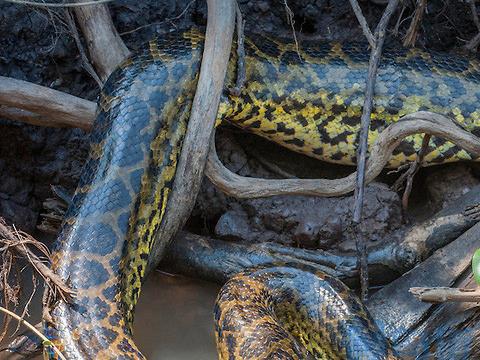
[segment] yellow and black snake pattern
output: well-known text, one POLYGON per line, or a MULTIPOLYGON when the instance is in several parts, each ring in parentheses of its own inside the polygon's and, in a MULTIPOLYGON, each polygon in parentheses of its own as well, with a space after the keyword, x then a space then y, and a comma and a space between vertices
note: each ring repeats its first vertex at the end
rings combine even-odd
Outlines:
MULTIPOLYGON (((52 303, 50 317, 45 325, 47 334, 69 359, 143 359, 132 340, 131 327, 135 307, 156 231, 161 227, 171 188, 196 86, 204 38, 196 29, 155 39, 121 65, 108 79, 100 96, 98 113, 91 136, 90 153, 55 247, 52 268, 77 291, 73 304, 52 303)), ((369 55, 365 45, 329 43, 303 44, 298 52, 294 44, 257 35, 246 39, 246 82, 239 97, 225 95, 220 105, 218 118, 304 154, 335 163, 353 164, 369 55)), ((339 281, 303 270, 277 267, 269 270, 262 269, 234 278, 222 291, 216 306, 217 330, 220 357, 224 359, 303 359, 308 355, 318 358, 358 359, 356 352, 364 359, 393 359, 394 355, 389 345, 372 322, 366 310, 339 281), (243 329, 235 319, 236 314, 250 318, 253 331, 243 329)), ((370 141, 389 123, 412 111, 429 110, 450 115, 473 131, 478 129, 480 114, 479 62, 473 60, 413 50, 386 49, 378 75, 370 141)), ((426 158, 428 162, 446 162, 473 158, 449 142, 433 138, 426 158)), ((403 142, 388 165, 394 167, 413 159, 421 143, 421 136, 414 136, 403 142)), ((226 84, 231 84, 235 76, 236 55, 232 53, 226 84)))

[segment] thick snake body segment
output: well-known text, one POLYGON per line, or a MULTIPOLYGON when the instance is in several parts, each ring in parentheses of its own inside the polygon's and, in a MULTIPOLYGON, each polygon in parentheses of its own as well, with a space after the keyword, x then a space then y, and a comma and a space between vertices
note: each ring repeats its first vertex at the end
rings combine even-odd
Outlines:
POLYGON ((306 268, 299 269, 285 266, 277 266, 271 268, 248 271, 237 275, 227 282, 221 290, 216 302, 215 315, 217 346, 220 359, 279 359, 300 360, 309 358, 334 360, 345 359, 377 360, 384 359, 392 360, 398 359, 387 340, 379 330, 363 304, 349 290, 342 282, 325 274, 306 268))
MULTIPOLYGON (((117 69, 110 77, 101 93, 98 114, 92 131, 90 153, 55 247, 52 268, 78 292, 73 304, 51 303, 51 318, 46 324, 47 334, 69 359, 143 359, 132 339, 131 328, 135 308, 155 234, 161 226, 168 200, 196 86, 201 58, 203 38, 196 30, 172 35, 151 42, 117 69)), ((355 162, 355 146, 368 64, 368 49, 359 45, 319 44, 312 46, 306 44, 297 52, 294 44, 276 41, 261 35, 246 39, 246 83, 239 97, 225 96, 220 106, 218 118, 302 153, 327 161, 350 164, 355 162)), ((367 359, 386 359, 393 355, 386 341, 373 324, 364 307, 337 280, 283 268, 244 275, 228 285, 235 297, 224 288, 217 304, 220 357, 227 359, 301 359, 307 348, 312 356, 319 358, 357 359, 355 350, 367 359), (258 316, 256 328, 272 331, 269 309, 274 308, 279 324, 269 335, 241 332, 220 310, 242 306, 258 316), (244 357, 241 350, 248 343, 253 356, 244 357), (282 355, 269 354, 268 349, 281 351, 282 355), (323 295, 310 300, 312 291, 323 295), (239 289, 245 288, 254 293, 245 295, 239 289), (286 291, 279 296, 277 287, 282 287, 286 291), (283 335, 286 328, 291 335, 283 335)), ((370 142, 388 123, 411 111, 430 110, 452 116, 472 131, 478 130, 480 114, 476 106, 480 98, 480 68, 477 61, 412 50, 386 51, 379 71, 370 142)), ((440 139, 432 139, 426 160, 430 162, 445 162, 472 159, 466 152, 440 139)), ((393 167, 413 159, 421 143, 421 135, 403 141, 389 165, 393 167)), ((231 84, 235 76, 236 55, 232 55, 226 82, 231 84)))

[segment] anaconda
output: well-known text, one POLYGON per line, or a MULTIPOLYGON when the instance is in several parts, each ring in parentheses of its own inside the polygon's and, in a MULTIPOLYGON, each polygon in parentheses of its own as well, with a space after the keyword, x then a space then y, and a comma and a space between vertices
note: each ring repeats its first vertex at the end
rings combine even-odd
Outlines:
MULTIPOLYGON (((91 135, 90 153, 55 247, 52 268, 78 292, 72 304, 54 303, 46 327, 48 335, 69 359, 143 359, 132 339, 131 327, 135 308, 155 234, 162 224, 197 81, 204 37, 194 30, 170 35, 152 41, 126 61, 110 76, 100 95, 98 113, 91 135)), ((226 94, 219 108, 218 118, 294 150, 322 160, 345 164, 355 164, 355 149, 369 56, 367 47, 359 44, 303 43, 298 51, 293 43, 257 35, 246 39, 246 81, 239 97, 226 94)), ((363 306, 336 280, 328 280, 321 274, 311 277, 307 271, 279 269, 241 277, 228 285, 238 294, 233 298, 224 290, 218 300, 217 309, 221 357, 231 359, 301 359, 307 351, 316 358, 355 358, 355 349, 362 350, 364 359, 385 359, 394 356, 389 345, 372 322, 363 306), (256 331, 242 334, 218 312, 230 306, 241 307, 250 315, 257 314, 256 331), (306 324, 293 318, 320 311, 315 317, 306 317, 307 327, 315 330, 315 337, 301 326, 306 324), (320 295, 313 300, 296 299, 311 294, 312 290, 320 295), (236 350, 246 346, 251 350, 246 357, 236 350), (322 299, 330 302, 325 307, 317 302, 322 299), (237 289, 245 289, 254 293, 245 294, 237 289), (274 331, 264 336, 261 329, 274 331), (269 311, 281 313, 272 317, 269 311), (277 286, 285 291, 279 295, 277 286)), ((430 110, 451 116, 475 133, 479 128, 479 61, 418 50, 388 49, 384 53, 376 84, 370 142, 391 122, 412 111, 430 110)), ((450 143, 433 138, 425 160, 430 163, 470 160, 472 156, 450 143)), ((413 159, 421 143, 421 136, 412 136, 400 145, 390 163, 393 168, 413 159)), ((226 84, 232 84, 235 75, 236 55, 232 53, 226 84)))

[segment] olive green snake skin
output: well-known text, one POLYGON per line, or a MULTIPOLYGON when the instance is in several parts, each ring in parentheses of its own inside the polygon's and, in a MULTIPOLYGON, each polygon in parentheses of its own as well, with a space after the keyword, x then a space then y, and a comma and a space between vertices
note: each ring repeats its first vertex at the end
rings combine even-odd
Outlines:
MULTIPOLYGON (((204 36, 193 30, 183 33, 171 34, 152 42, 125 62, 108 79, 100 96, 98 113, 91 136, 91 149, 71 206, 68 211, 54 251, 52 268, 78 292, 73 303, 51 302, 51 318, 45 325, 47 334, 68 359, 143 359, 132 339, 131 328, 135 308, 155 234, 162 225, 196 86, 204 36)), ((218 118, 294 150, 325 161, 346 164, 355 164, 355 151, 369 56, 368 49, 364 45, 328 43, 303 44, 297 53, 294 43, 281 42, 265 36, 257 35, 246 39, 246 82, 239 97, 225 95, 220 105, 218 118)), ((304 359, 309 357, 331 359, 396 359, 394 351, 372 321, 366 309, 339 280, 304 269, 291 269, 285 265, 268 269, 257 269, 237 276, 224 286, 218 298, 215 311, 218 347, 220 359, 304 359)), ((385 49, 376 84, 370 142, 391 122, 406 114, 420 110, 429 110, 451 116, 471 131, 478 130, 480 119, 479 63, 474 60, 414 50, 385 49)), ((468 153, 441 139, 433 138, 424 159, 431 164, 474 159, 468 153)), ((413 135, 402 142, 388 165, 393 168, 414 159, 423 138, 413 135)), ((231 84, 235 76, 236 57, 232 52, 226 84, 231 84)))

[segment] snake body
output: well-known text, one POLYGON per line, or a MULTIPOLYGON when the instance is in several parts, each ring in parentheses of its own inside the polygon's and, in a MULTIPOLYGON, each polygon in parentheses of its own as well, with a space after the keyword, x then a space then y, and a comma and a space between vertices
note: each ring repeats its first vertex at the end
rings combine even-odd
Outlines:
MULTIPOLYGON (((98 114, 93 127, 89 156, 54 250, 52 268, 78 292, 72 304, 52 301, 50 316, 46 323, 47 334, 68 359, 143 359, 132 339, 131 328, 135 308, 155 234, 162 225, 196 86, 204 38, 196 29, 154 40, 126 61, 110 76, 100 95, 98 114)), ((355 163, 355 146, 368 64, 368 50, 364 46, 328 43, 312 45, 304 44, 298 52, 294 44, 259 35, 246 40, 246 83, 239 96, 226 95, 220 105, 218 119, 226 121, 297 151, 323 160, 346 164, 355 163)), ((393 359, 394 355, 388 343, 372 322, 366 310, 340 282, 320 274, 311 275, 307 270, 278 268, 241 275, 230 282, 219 297, 216 307, 217 329, 220 357, 227 359, 302 359, 308 351, 314 357, 357 359, 356 352, 366 359, 393 359), (228 314, 228 309, 241 309, 249 314, 258 314, 254 331, 244 331, 228 314), (252 352, 242 356, 246 343, 252 352), (307 299, 314 292, 316 297, 307 299)), ((478 129, 480 113, 477 109, 480 75, 478 61, 412 50, 386 50, 377 81, 371 140, 390 122, 409 112, 420 110, 430 110, 450 115, 473 131, 478 129)), ((446 162, 473 158, 468 153, 440 139, 433 139, 425 161, 446 162)), ((393 167, 412 159, 421 143, 421 136, 414 136, 403 142, 389 165, 393 167)), ((227 77, 227 84, 233 84, 236 60, 233 53, 227 77)))

